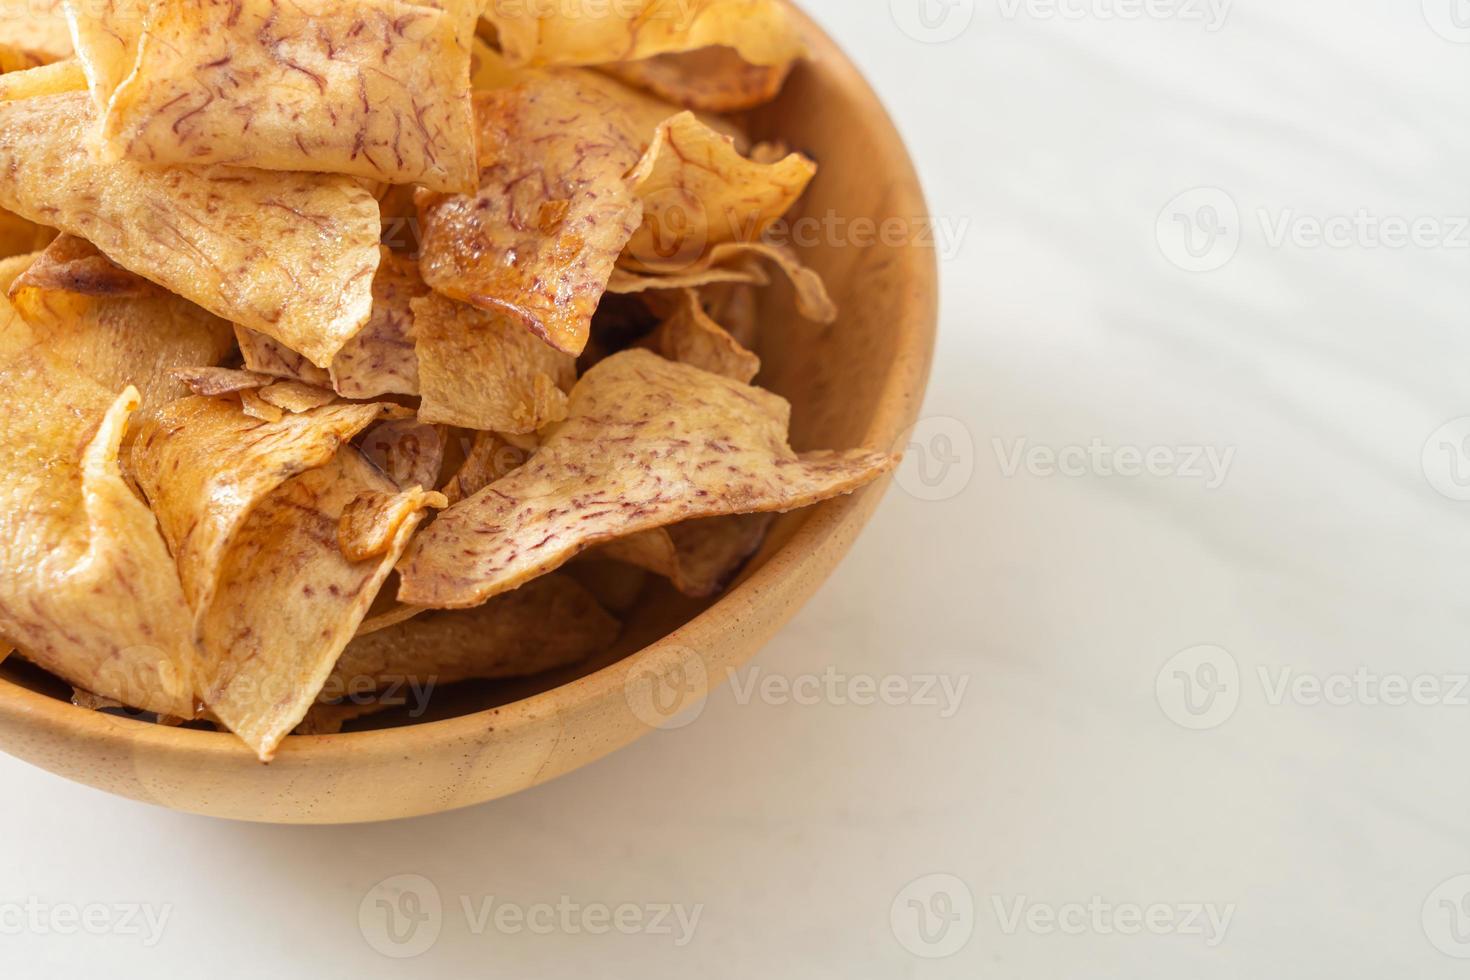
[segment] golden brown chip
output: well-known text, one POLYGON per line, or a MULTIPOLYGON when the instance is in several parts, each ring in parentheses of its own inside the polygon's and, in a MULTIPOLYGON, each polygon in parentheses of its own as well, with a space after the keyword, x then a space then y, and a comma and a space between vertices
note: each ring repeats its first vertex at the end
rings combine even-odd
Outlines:
POLYGON ((141 426, 132 450, 132 470, 152 506, 178 565, 185 595, 196 613, 207 608, 214 596, 222 564, 233 539, 256 506, 290 478, 330 463, 342 445, 380 416, 383 406, 339 403, 304 413, 284 415, 274 424, 252 419, 231 399, 189 397, 170 404, 141 426))
POLYGON ((45 66, 16 71, 9 71, 0 76, 0 101, 16 100, 54 94, 85 90, 87 86, 86 79, 79 62, 73 58, 45 66))
POLYGON ((649 578, 648 573, 641 568, 619 561, 598 557, 599 552, 595 550, 565 566, 558 574, 564 574, 574 579, 591 593, 603 608, 615 614, 629 612, 634 608, 649 578))
POLYGON ((735 49, 744 60, 755 65, 782 65, 803 56, 806 47, 785 4, 779 0, 638 0, 589 8, 576 5, 492 0, 483 14, 496 28, 501 49, 513 65, 597 65, 648 58, 661 53, 693 50, 713 45, 725 45, 735 49))
POLYGON ((114 92, 132 70, 136 60, 138 44, 150 0, 63 0, 78 58, 84 69, 94 102, 99 112, 106 109, 114 92))
POLYGON ((72 55, 71 38, 61 0, 3 0, 0 4, 0 69, 7 73, 66 59, 72 55))
POLYGON ((477 96, 481 160, 480 191, 473 195, 420 194, 419 201, 423 241, 420 263, 423 278, 434 290, 455 299, 511 318, 557 349, 576 356, 586 345, 590 322, 618 256, 643 217, 626 175, 639 159, 643 144, 622 106, 606 92, 568 77, 549 77, 477 96))
POLYGON ((758 551, 775 516, 771 514, 745 514, 705 519, 653 530, 613 541, 598 550, 598 555, 631 564, 669 579, 680 592, 693 597, 715 596, 727 586, 747 560, 758 551))
POLYGON ((349 174, 396 183, 417 183, 443 191, 473 190, 476 172, 468 41, 475 12, 467 1, 457 0, 448 9, 397 0, 297 0, 289 5, 272 0, 153 0, 132 73, 114 91, 102 128, 111 149, 131 159, 156 165, 217 164, 273 170, 349 174))
POLYGON ((610 646, 619 633, 619 625, 580 584, 565 576, 554 574, 537 579, 469 611, 433 612, 367 635, 358 636, 346 648, 323 689, 325 696, 340 697, 412 684, 420 689, 474 679, 488 680, 527 676, 575 663, 610 646))
POLYGON ((757 265, 749 264, 727 267, 711 266, 707 259, 682 271, 663 274, 636 273, 621 268, 615 269, 609 281, 608 292, 620 295, 632 295, 653 290, 693 288, 722 284, 768 285, 770 280, 757 265))
POLYGON ((771 65, 753 65, 745 61, 730 47, 714 46, 692 51, 662 54, 641 61, 629 61, 603 66, 603 70, 624 82, 646 90, 670 102, 687 108, 715 112, 730 112, 748 109, 768 102, 776 97, 793 67, 794 61, 771 65))
POLYGON ((525 463, 532 451, 511 442, 501 433, 483 431, 474 433, 473 440, 461 463, 442 491, 451 504, 468 498, 525 463))
POLYGON ((195 395, 206 397, 218 397, 261 388, 274 382, 271 376, 250 371, 220 367, 196 367, 177 369, 173 375, 195 395))
POLYGON ((446 511, 415 540, 400 567, 402 603, 445 608, 470 607, 554 569, 587 548, 644 531, 696 519, 730 514, 789 511, 858 489, 891 468, 896 461, 887 453, 863 450, 797 455, 786 442, 790 406, 779 396, 638 350, 629 350, 603 360, 578 382, 572 393, 569 414, 524 466, 446 511))
POLYGON ((775 264, 792 282, 798 311, 804 318, 819 323, 832 323, 837 317, 838 311, 820 276, 803 265, 791 247, 764 242, 733 242, 717 245, 699 262, 689 265, 678 260, 651 264, 649 272, 632 279, 642 290, 680 286, 693 286, 743 281, 739 275, 727 278, 713 277, 709 274, 719 269, 748 270, 750 259, 763 259, 775 264))
MULTIPOLYGON (((51 354, 4 300, 0 302, 0 456, 0 631, 31 660, 65 680, 137 708, 185 716, 193 714, 196 664, 188 611, 176 572, 152 515, 124 481, 116 456, 130 415, 140 402, 132 387, 115 396, 51 354)), ((22 263, 7 260, 4 277, 13 276, 22 263)))
POLYGON ((303 720, 341 652, 354 634, 419 521, 438 495, 414 490, 402 495, 351 446, 341 448, 328 463, 289 479, 257 504, 239 524, 223 556, 214 598, 199 610, 196 635, 206 663, 200 696, 213 712, 264 761, 269 761, 281 740, 303 720), (363 535, 352 540, 358 561, 338 548, 338 529, 351 508, 350 527, 363 535), (370 500, 365 508, 356 503, 366 497, 370 500))
POLYGON ((632 177, 635 193, 643 204, 643 223, 629 242, 619 263, 634 269, 668 271, 670 266, 693 265, 715 246, 729 242, 757 241, 772 223, 784 215, 799 198, 817 172, 814 162, 797 153, 768 164, 741 156, 731 139, 705 126, 692 113, 684 112, 661 124, 632 177))
POLYGON ((184 384, 174 375, 177 368, 217 364, 234 348, 232 326, 192 303, 116 266, 85 241, 64 235, 56 239, 11 285, 8 292, 15 309, 45 341, 49 351, 110 391, 132 384, 141 392, 140 419, 186 393, 184 384))
POLYGON ((300 382, 288 381, 278 381, 257 390, 262 401, 288 412, 298 414, 330 404, 337 398, 332 391, 300 382))
POLYGON ((395 418, 376 423, 361 436, 358 444, 364 455, 400 489, 407 490, 416 487, 433 489, 437 484, 445 453, 445 442, 442 429, 413 418, 395 418))
POLYGON ((645 341, 643 345, 667 358, 749 384, 760 371, 760 360, 756 355, 739 344, 731 334, 708 315, 696 290, 686 289, 675 293, 675 308, 645 341))
POLYGON ((341 348, 327 371, 315 366, 306 358, 266 335, 238 327, 237 336, 246 366, 252 370, 297 380, 318 386, 331 387, 344 397, 363 399, 388 394, 418 395, 418 369, 411 332, 412 318, 410 300, 429 292, 418 274, 416 262, 384 249, 373 283, 373 303, 370 318, 361 331, 341 348))
POLYGON ((85 92, 0 103, 0 167, 8 176, 0 185, 0 205, 26 218, 90 240, 112 260, 232 322, 267 333, 324 367, 368 319, 372 305, 372 280, 379 260, 377 201, 351 177, 269 172, 226 167, 150 168, 130 162, 102 163, 89 151, 90 135, 98 117, 85 92))
POLYGON ((500 313, 481 310, 435 293, 412 301, 414 337, 422 401, 419 414, 423 420, 477 430, 527 434, 566 416, 566 393, 575 379, 575 358, 553 348, 500 313))

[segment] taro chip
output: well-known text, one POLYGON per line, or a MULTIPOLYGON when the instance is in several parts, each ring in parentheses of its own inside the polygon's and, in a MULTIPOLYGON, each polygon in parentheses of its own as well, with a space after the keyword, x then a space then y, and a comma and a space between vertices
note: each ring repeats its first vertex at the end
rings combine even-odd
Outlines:
POLYGON ((367 459, 383 473, 398 487, 405 490, 415 487, 432 488, 437 484, 445 453, 445 439, 441 428, 413 418, 395 418, 376 423, 361 436, 358 444, 367 459))
POLYGON ((792 283, 798 312, 809 321, 826 324, 836 321, 838 311, 820 276, 803 265, 796 253, 788 246, 758 241, 754 242, 733 242, 716 245, 702 260, 690 265, 677 260, 651 264, 650 271, 623 279, 621 291, 631 292, 655 289, 745 282, 752 259, 769 261, 780 269, 792 283), (730 276, 719 275, 720 270, 729 270, 730 276))
POLYGON ((254 507, 236 531, 223 558, 214 599, 200 611, 196 629, 205 664, 200 695, 213 712, 263 760, 268 762, 282 739, 303 720, 344 647, 349 643, 426 509, 443 501, 435 494, 416 491, 401 493, 352 447, 343 447, 330 462, 288 480, 254 507), (339 529, 346 523, 349 550, 339 546, 339 529))
POLYGON ((72 55, 71 38, 61 0, 0 0, 0 70, 9 73, 66 59, 72 55))
POLYGON ((635 192, 643 204, 643 223, 628 244, 622 263, 636 269, 659 269, 697 262, 712 247, 730 241, 755 241, 794 205, 816 174, 814 162, 795 152, 775 162, 760 162, 741 155, 730 138, 711 129, 686 111, 659 126, 647 151, 632 176, 635 192))
POLYGON ((281 173, 225 167, 153 168, 130 162, 102 163, 88 148, 98 115, 85 93, 79 92, 0 103, 0 165, 9 177, 0 184, 0 206, 23 217, 92 241, 109 258, 224 319, 269 334, 324 367, 367 321, 372 309, 372 281, 379 261, 377 200, 353 178, 336 175, 281 173))
POLYGON ((495 432, 476 432, 463 460, 441 490, 451 504, 472 496, 525 463, 533 450, 517 445, 506 436, 495 432))
POLYGON ((667 52, 688 51, 719 44, 733 48, 746 62, 756 65, 785 65, 805 54, 805 45, 786 5, 780 0, 640 0, 598 7, 596 14, 577 5, 491 0, 483 16, 495 26, 500 46, 512 66, 555 66, 598 65, 644 59, 667 52))
MULTIPOLYGON (((150 511, 131 491, 120 470, 117 454, 129 417, 140 401, 134 388, 115 395, 49 353, 4 299, 0 299, 0 395, 8 409, 0 415, 0 471, 6 476, 0 497, 0 646, 22 646, 26 657, 59 677, 135 708, 184 716, 193 715, 196 664, 188 611, 173 564, 150 511)), ((21 258, 0 263, 0 279, 12 279, 28 260, 21 258)))
POLYGON ((84 90, 87 86, 86 79, 79 62, 74 59, 18 71, 9 71, 0 76, 0 101, 9 101, 84 90))
POLYGON ((669 102, 687 108, 713 112, 730 112, 749 109, 770 101, 777 97, 795 61, 771 65, 753 65, 743 59, 731 47, 713 46, 693 51, 657 55, 641 61, 629 61, 602 66, 603 70, 622 81, 648 91, 669 102))
POLYGON ((750 557, 758 551, 775 516, 771 514, 747 514, 705 519, 653 530, 613 541, 598 551, 599 555, 633 565, 666 578, 683 594, 698 598, 716 595, 726 587, 750 557))
POLYGON ((642 140, 618 100, 603 89, 581 83, 577 78, 545 76, 518 86, 477 95, 481 161, 479 193, 471 195, 421 194, 418 199, 422 229, 421 274, 434 291, 511 319, 564 353, 579 354, 587 343, 590 322, 617 259, 642 219, 641 206, 632 193, 626 176, 641 156, 642 140))
POLYGON ((470 33, 475 13, 468 0, 456 0, 450 9, 395 0, 299 0, 291 5, 265 0, 153 0, 132 73, 114 90, 104 118, 103 134, 111 149, 127 158, 155 165, 217 164, 285 171, 312 171, 354 175, 394 183, 417 183, 437 190, 464 191, 475 188, 475 142, 470 94, 470 33))
POLYGON ((466 680, 491 680, 528 676, 576 663, 609 647, 618 637, 619 625, 579 583, 565 576, 553 574, 536 579, 475 609, 460 611, 435 611, 354 639, 347 647, 322 690, 325 697, 338 698, 360 692, 412 689, 422 691, 466 680))
POLYGON ((707 313, 697 290, 685 289, 675 293, 674 308, 643 344, 666 358, 749 384, 760 371, 760 360, 755 354, 745 348, 707 313))
POLYGON ((141 393, 140 415, 147 415, 185 394, 184 385, 174 376, 178 368, 219 363, 233 348, 233 330, 228 322, 112 263, 87 242, 65 235, 57 238, 11 286, 8 294, 16 310, 45 341, 49 350, 110 391, 132 383, 141 393))
POLYGON ((389 394, 418 395, 418 369, 411 332, 412 314, 409 302, 429 291, 419 276, 415 262, 383 248, 372 288, 372 313, 361 331, 341 348, 326 371, 292 349, 264 334, 237 327, 237 338, 246 365, 249 369, 332 389, 344 397, 363 399, 389 394))
POLYGON ((330 463, 340 447, 379 417, 383 406, 339 403, 301 414, 283 414, 275 423, 249 418, 235 401, 216 398, 190 397, 174 402, 142 425, 132 448, 132 471, 151 505, 178 564, 184 592, 197 615, 213 601, 221 568, 232 540, 254 508, 292 477, 330 463))
POLYGON ((419 415, 422 420, 477 430, 516 434, 532 432, 566 416, 566 392, 575 380, 575 358, 554 349, 503 314, 482 310, 434 293, 412 301, 414 335, 422 400, 419 415))
POLYGON ((220 397, 262 388, 275 382, 271 376, 247 370, 210 366, 208 367, 184 368, 174 371, 174 376, 195 395, 205 397, 220 397))
POLYGON ((70 26, 77 56, 83 66, 94 103, 99 111, 105 111, 115 91, 133 70, 145 16, 152 0, 62 0, 70 26))
POLYGON ((398 598, 404 603, 442 608, 471 607, 554 569, 585 549, 641 532, 706 517, 793 510, 858 489, 893 468, 895 457, 872 450, 796 454, 787 443, 790 406, 780 396, 637 349, 611 356, 591 369, 572 391, 568 418, 555 428, 525 465, 447 510, 412 543, 399 569, 402 581, 398 598))

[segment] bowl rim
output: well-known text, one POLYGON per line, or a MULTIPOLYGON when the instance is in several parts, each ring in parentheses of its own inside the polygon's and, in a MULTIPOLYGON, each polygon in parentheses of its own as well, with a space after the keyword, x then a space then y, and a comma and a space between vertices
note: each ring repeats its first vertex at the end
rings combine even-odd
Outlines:
MULTIPOLYGON (((325 735, 293 736, 283 741, 272 767, 288 762, 356 764, 401 755, 413 746, 442 745, 483 737, 492 718, 496 737, 512 737, 542 723, 548 714, 557 715, 622 692, 631 674, 680 648, 704 649, 700 641, 745 625, 769 638, 795 614, 846 553, 891 482, 891 475, 856 493, 817 505, 765 562, 679 629, 599 670, 521 700, 451 718, 380 729, 325 735)), ((232 733, 166 726, 92 711, 0 677, 0 721, 25 726, 42 735, 60 735, 129 751, 191 757, 210 767, 256 761, 253 754, 232 733)), ((909 268, 901 279, 911 291, 910 314, 900 326, 906 335, 885 378, 861 444, 902 450, 923 403, 937 337, 939 271, 936 251, 912 245, 902 251, 909 268)), ((897 150, 885 173, 888 198, 909 215, 930 214, 915 166, 894 120, 861 72, 830 36, 794 3, 789 5, 824 73, 862 107, 883 144, 897 150)))

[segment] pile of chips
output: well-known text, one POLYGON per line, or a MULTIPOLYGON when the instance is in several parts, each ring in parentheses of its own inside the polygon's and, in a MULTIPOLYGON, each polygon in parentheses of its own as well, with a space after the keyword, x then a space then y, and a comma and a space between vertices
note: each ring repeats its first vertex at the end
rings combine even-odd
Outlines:
POLYGON ((793 281, 797 317, 829 324, 838 314, 821 281, 765 233, 798 201, 818 168, 803 155, 749 140, 732 114, 773 98, 805 48, 780 0, 627 0, 612 4, 489 0, 10 0, 0 27, 0 335, 0 656, 13 652, 71 684, 78 704, 148 711, 161 722, 219 724, 267 761, 291 732, 326 732, 384 702, 356 700, 410 677, 439 683, 524 676, 574 663, 611 646, 640 575, 658 575, 693 597, 717 594, 760 546, 772 516, 858 489, 894 465, 885 451, 794 453, 788 442, 789 404, 752 383, 760 369, 755 292, 777 274, 793 281))

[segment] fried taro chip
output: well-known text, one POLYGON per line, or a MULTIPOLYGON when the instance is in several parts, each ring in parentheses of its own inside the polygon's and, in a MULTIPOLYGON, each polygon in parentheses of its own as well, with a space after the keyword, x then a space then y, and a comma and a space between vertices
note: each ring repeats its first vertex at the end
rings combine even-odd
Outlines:
POLYGON ((748 242, 731 242, 717 245, 701 260, 691 265, 675 260, 652 264, 647 272, 626 277, 614 283, 624 293, 655 289, 749 282, 750 260, 755 259, 766 260, 777 266, 791 281, 798 312, 809 321, 826 324, 836 321, 838 311, 820 276, 803 265, 791 247, 760 241, 748 242))
POLYGON ((141 394, 140 416, 146 416, 187 392, 174 373, 178 368, 218 364, 233 348, 233 330, 228 322, 112 263, 87 242, 65 235, 56 239, 10 286, 9 297, 15 308, 55 354, 111 392, 133 384, 141 394))
POLYGON ((733 241, 755 241, 796 203, 817 171, 814 162, 795 152, 771 163, 742 157, 731 139, 705 126, 691 113, 683 112, 660 125, 632 177, 635 193, 643 204, 643 222, 629 242, 619 264, 635 269, 659 269, 696 263, 714 246, 733 241))
POLYGON ((412 301, 414 338, 422 400, 419 415, 422 420, 477 430, 519 434, 533 432, 547 424, 566 417, 567 391, 576 377, 576 359, 553 348, 501 313, 482 310, 435 293, 412 301))
POLYGON ((235 394, 249 390, 257 390, 275 382, 271 376, 246 370, 211 366, 205 367, 182 368, 175 371, 173 375, 195 395, 212 398, 235 394))
POLYGON ((706 312, 699 293, 691 288, 675 292, 673 309, 642 345, 669 359, 749 384, 760 371, 760 359, 741 344, 706 312))
POLYGON ((281 740, 303 720, 344 647, 348 644, 427 508, 444 503, 438 494, 418 490, 401 493, 354 448, 347 445, 326 464, 289 479, 251 509, 234 534, 222 559, 215 598, 199 611, 196 635, 206 664, 199 695, 217 717, 265 761, 269 761, 281 740))
POLYGON ((61 0, 0 0, 0 70, 8 73, 63 60, 72 56, 71 38, 61 0))
POLYGON ((322 690, 325 697, 332 699, 413 685, 420 689, 468 680, 491 680, 528 676, 575 663, 610 646, 619 635, 619 623, 602 608, 587 590, 566 575, 546 575, 470 611, 435 611, 354 639, 346 648, 322 690))
POLYGON ((358 444, 367 459, 401 489, 434 488, 438 482, 445 454, 445 440, 441 427, 428 424, 414 418, 391 418, 375 424, 359 438, 358 444))
POLYGON ((423 278, 436 292, 512 319, 564 353, 579 354, 587 343, 590 322, 617 259, 643 216, 626 177, 643 150, 636 128, 618 101, 601 88, 585 85, 574 77, 547 76, 511 88, 479 94, 476 99, 481 153, 480 189, 477 194, 448 196, 423 192, 418 198, 423 239, 420 263, 423 278))
POLYGON ((65 680, 139 709, 192 717, 197 662, 190 631, 190 616, 174 566, 150 510, 131 492, 120 471, 117 454, 130 414, 140 403, 132 387, 115 396, 50 354, 12 310, 0 300, 0 393, 7 410, 0 414, 0 471, 6 475, 0 501, 0 634, 23 649, 26 657, 65 680))
POLYGON ((503 434, 487 431, 475 432, 471 445, 453 475, 441 489, 451 505, 472 496, 525 463, 533 450, 529 450, 512 442, 503 434))
POLYGON ((758 551, 776 515, 772 514, 744 514, 704 519, 649 531, 610 542, 595 553, 601 556, 630 564, 666 578, 683 594, 698 598, 716 595, 726 587, 750 557, 758 551))
POLYGON ((689 51, 714 45, 730 46, 747 62, 756 65, 784 65, 804 55, 806 47, 785 4, 779 0, 634 0, 599 10, 600 17, 574 5, 492 0, 484 14, 497 30, 500 47, 511 64, 518 66, 559 66, 596 65, 643 59, 667 52, 689 51))
POLYGON ((795 61, 771 65, 753 65, 743 59, 731 47, 715 46, 692 51, 657 55, 647 59, 602 66, 603 70, 626 83, 648 91, 669 102, 686 108, 712 112, 733 112, 752 108, 770 101, 778 95, 795 61))
POLYGON ((411 330, 412 321, 411 300, 430 291, 418 274, 417 263, 383 248, 372 288, 373 300, 371 315, 362 330, 342 347, 327 370, 317 367, 306 358, 265 334, 237 327, 237 337, 246 366, 252 370, 330 388, 347 398, 365 399, 387 394, 418 395, 418 370, 411 330))
POLYGON ((73 59, 18 71, 9 71, 0 76, 0 101, 10 101, 77 91, 84 91, 87 87, 86 79, 79 62, 73 59))
POLYGON ((289 5, 272 0, 153 0, 133 71, 114 91, 102 124, 108 148, 127 158, 155 165, 223 164, 272 170, 349 174, 394 183, 417 183, 442 191, 471 191, 476 185, 475 141, 470 93, 470 39, 475 12, 467 0, 456 0, 452 10, 397 0, 297 0, 289 5))
POLYGON ((112 260, 225 319, 269 334, 323 367, 363 325, 371 314, 373 277, 379 261, 377 200, 352 177, 272 172, 225 167, 149 168, 130 162, 100 163, 88 147, 97 116, 85 93, 79 92, 0 103, 0 167, 9 177, 0 184, 0 205, 26 218, 90 240, 112 260))
POLYGON ((291 478, 331 462, 340 447, 380 416, 383 406, 338 403, 301 414, 285 414, 275 423, 249 418, 235 401, 217 398, 190 397, 174 402, 141 426, 131 452, 132 470, 151 504, 178 566, 184 593, 196 615, 202 615, 215 597, 222 566, 231 543, 255 507, 291 478))
POLYGON ((101 112, 106 110, 114 93, 132 71, 136 61, 139 42, 150 0, 63 0, 63 5, 69 22, 77 56, 81 63, 96 107, 101 112))
POLYGON ((442 608, 470 607, 554 569, 585 549, 644 531, 706 517, 792 510, 858 489, 890 469, 897 461, 887 453, 863 450, 796 454, 787 443, 790 406, 778 396, 637 349, 610 356, 586 374, 572 391, 568 419, 560 424, 525 465, 447 510, 414 541, 399 568, 402 582, 398 598, 404 603, 442 608))
POLYGON ((27 255, 44 249, 55 236, 54 230, 46 228, 0 208, 0 259, 27 255))
POLYGON ((712 266, 705 260, 683 271, 660 274, 636 273, 620 268, 615 270, 609 281, 608 292, 617 295, 633 295, 651 290, 665 290, 702 287, 723 284, 768 285, 770 281, 758 265, 751 264, 729 267, 712 266))

